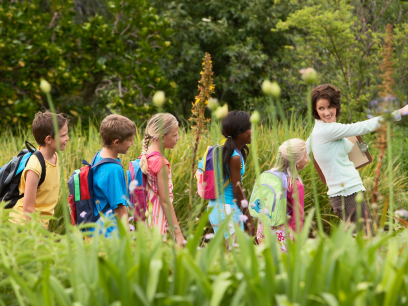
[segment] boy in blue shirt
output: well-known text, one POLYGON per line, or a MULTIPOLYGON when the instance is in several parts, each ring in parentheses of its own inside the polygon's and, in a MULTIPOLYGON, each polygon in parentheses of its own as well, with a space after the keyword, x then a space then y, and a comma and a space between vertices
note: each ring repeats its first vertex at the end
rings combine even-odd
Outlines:
MULTIPOLYGON (((105 232, 105 236, 111 236, 113 231, 117 231, 117 227, 115 215, 126 223, 128 228, 127 197, 127 186, 124 171, 121 165, 114 163, 105 163, 92 169, 93 173, 93 187, 95 203, 98 212, 102 212, 106 218, 110 221, 110 226, 105 229, 102 218, 97 222, 105 232)), ((118 156, 120 154, 126 154, 129 149, 133 144, 133 141, 136 130, 135 124, 127 118, 116 114, 113 114, 106 117, 102 122, 100 128, 100 133, 103 144, 102 150, 97 153, 93 164, 104 158, 110 158, 121 162, 118 156)))

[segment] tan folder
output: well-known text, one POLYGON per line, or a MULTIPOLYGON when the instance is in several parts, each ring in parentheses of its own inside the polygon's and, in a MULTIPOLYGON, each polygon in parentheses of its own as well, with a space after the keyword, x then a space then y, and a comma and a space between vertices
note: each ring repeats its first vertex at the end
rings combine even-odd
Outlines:
MULTIPOLYGON (((372 157, 369 152, 368 149, 364 154, 361 150, 357 142, 363 142, 362 137, 360 136, 354 136, 346 138, 354 144, 354 145, 350 153, 348 154, 349 158, 353 163, 356 169, 358 169, 371 163, 372 161, 372 157)), ((320 177, 325 184, 326 184, 326 180, 318 164, 314 158, 313 157, 313 162, 316 169, 320 177)))

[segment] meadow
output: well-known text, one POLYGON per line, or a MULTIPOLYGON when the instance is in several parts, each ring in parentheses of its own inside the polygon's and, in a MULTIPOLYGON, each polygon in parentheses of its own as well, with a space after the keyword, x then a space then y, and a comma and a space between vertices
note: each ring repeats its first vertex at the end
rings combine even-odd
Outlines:
MULTIPOLYGON (((306 219, 304 230, 295 237, 296 244, 289 243, 288 253, 281 252, 277 246, 276 237, 268 231, 265 245, 254 245, 253 239, 237 229, 238 243, 231 249, 226 248, 221 230, 211 240, 204 237, 211 229, 207 220, 206 206, 197 195, 195 183, 193 187, 193 204, 190 218, 189 204, 190 177, 194 136, 188 128, 181 128, 179 141, 174 150, 165 153, 171 165, 173 175, 175 207, 184 235, 188 241, 185 249, 175 245, 170 237, 166 243, 156 231, 147 229, 139 223, 135 232, 126 232, 122 226, 120 238, 104 239, 99 238, 86 239, 78 227, 65 227, 61 197, 48 232, 34 220, 26 227, 11 225, 7 220, 7 211, 1 209, 0 280, 0 305, 249 305, 366 305, 405 305, 408 297, 408 250, 407 245, 408 233, 399 222, 391 234, 379 227, 376 237, 368 239, 359 234, 355 237, 352 228, 345 228, 331 211, 324 184, 315 176, 324 232, 320 234, 317 230, 311 183, 311 163, 300 173, 306 187, 305 205, 306 219)), ((261 172, 273 166, 277 148, 286 138, 307 138, 311 130, 306 121, 292 116, 290 120, 275 126, 275 131, 266 123, 257 128, 257 150, 261 172)), ((60 155, 64 170, 62 188, 66 188, 66 180, 73 171, 80 167, 83 159, 89 161, 101 147, 97 124, 85 131, 79 124, 70 128, 70 143, 60 155)), ((392 145, 395 159, 392 165, 395 209, 407 208, 407 162, 405 153, 408 146, 405 127, 400 124, 394 126, 392 145)), ((23 147, 24 139, 34 143, 30 130, 21 130, 16 133, 7 132, 0 135, 1 152, 0 164, 4 164, 23 147)), ((371 204, 370 191, 373 187, 378 151, 373 144, 375 133, 363 138, 369 143, 374 162, 360 170, 367 191, 365 195, 367 202, 371 204)), ((383 162, 379 191, 383 196, 380 205, 372 211, 378 225, 388 193, 388 162, 383 162)), ((126 171, 130 160, 140 155, 143 126, 137 129, 134 145, 126 155, 120 156, 126 171)), ((244 181, 244 187, 249 198, 256 176, 253 155, 249 154, 244 181)), ((203 132, 198 151, 198 157, 202 155, 207 145, 212 145, 214 131, 219 135, 218 125, 214 125, 203 132)))
MULTIPOLYGON (((184 232, 187 233, 189 229, 189 213, 188 206, 189 200, 191 163, 193 157, 194 137, 189 128, 180 128, 180 139, 174 150, 165 152, 165 155, 170 163, 172 171, 174 188, 174 203, 178 217, 184 232)), ((285 126, 281 124, 276 128, 278 133, 273 133, 268 123, 261 125, 258 130, 257 149, 261 172, 273 167, 277 150, 280 144, 288 138, 296 138, 307 139, 311 131, 306 121, 293 116, 285 126)), ((79 123, 78 125, 70 127, 70 140, 66 150, 61 155, 64 172, 64 179, 67 180, 74 170, 82 167, 82 159, 90 162, 92 158, 102 147, 98 126, 91 124, 86 133, 79 123)), ((395 209, 408 208, 408 178, 406 174, 408 170, 408 140, 405 136, 408 132, 408 128, 398 123, 394 129, 394 136, 391 141, 394 154, 393 172, 397 175, 393 176, 394 196, 396 204, 395 209)), ((21 130, 14 135, 10 132, 2 133, 0 137, 0 144, 2 148, 0 155, 0 164, 2 165, 8 162, 12 156, 24 148, 24 141, 35 142, 29 130, 21 130)), ((369 149, 373 157, 373 163, 359 170, 367 191, 365 195, 367 203, 371 203, 371 191, 374 187, 375 171, 378 161, 378 150, 374 144, 375 132, 364 137, 365 141, 370 145, 369 149)), ((325 231, 329 234, 333 224, 338 224, 338 218, 332 213, 327 195, 327 186, 323 184, 315 173, 319 203, 324 223, 325 231)), ((136 159, 141 154, 141 144, 143 128, 139 127, 135 136, 134 144, 126 155, 120 156, 126 172, 130 160, 136 159)), ((310 167, 314 168, 310 161, 308 165, 300 174, 306 187, 305 202, 305 212, 314 207, 310 171, 310 167)), ((249 199, 256 177, 253 155, 249 154, 246 172, 242 183, 249 199)), ((196 183, 194 179, 193 190, 193 205, 191 214, 194 221, 191 225, 194 227, 204 208, 196 191, 196 183)), ((50 229, 59 233, 64 231, 62 204, 62 189, 59 203, 56 209, 56 220, 51 222, 50 229)), ((214 145, 209 127, 203 133, 199 144, 195 166, 208 145, 214 145)), ((381 195, 388 196, 388 163, 384 161, 380 178, 379 191, 381 195)), ((379 218, 382 213, 382 201, 375 212, 379 218)), ((60 188, 67 188, 64 182, 60 188)))

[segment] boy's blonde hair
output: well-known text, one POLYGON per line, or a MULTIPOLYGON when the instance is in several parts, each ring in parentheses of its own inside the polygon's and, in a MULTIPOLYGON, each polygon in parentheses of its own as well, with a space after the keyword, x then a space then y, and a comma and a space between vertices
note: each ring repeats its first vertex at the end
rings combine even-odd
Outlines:
POLYGON ((279 148, 277 155, 275 164, 273 170, 277 171, 284 172, 288 175, 288 184, 291 185, 296 177, 301 181, 300 177, 298 175, 296 168, 296 162, 300 161, 304 158, 307 151, 306 142, 301 139, 296 138, 285 141, 279 148), (294 168, 294 173, 292 173, 291 160, 293 160, 294 168))
POLYGON ((107 148, 111 148, 113 141, 117 139, 122 142, 136 134, 136 127, 134 123, 129 119, 123 116, 115 114, 111 114, 106 117, 102 122, 100 128, 100 133, 103 144, 103 146, 107 148))
POLYGON ((144 174, 148 174, 148 166, 146 156, 150 140, 157 140, 162 135, 164 136, 170 134, 174 127, 178 125, 178 121, 172 114, 166 113, 158 113, 151 118, 147 124, 144 137, 142 141, 142 153, 140 164, 140 168, 144 174))

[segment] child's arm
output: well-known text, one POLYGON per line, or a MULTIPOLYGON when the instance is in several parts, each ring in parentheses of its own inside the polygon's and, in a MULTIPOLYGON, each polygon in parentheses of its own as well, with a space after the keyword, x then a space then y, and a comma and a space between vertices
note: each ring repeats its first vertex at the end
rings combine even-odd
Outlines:
POLYGON ((38 186, 39 181, 39 177, 38 174, 33 171, 29 170, 27 170, 26 177, 26 182, 24 194, 23 207, 23 212, 28 223, 31 219, 31 217, 27 214, 31 214, 35 212, 35 204, 38 186))
POLYGON ((158 191, 161 205, 163 209, 164 213, 166 217, 170 222, 168 223, 175 228, 175 239, 178 244, 183 245, 185 240, 182 234, 172 203, 168 203, 167 200, 169 199, 168 178, 168 166, 164 165, 160 170, 157 175, 158 185, 158 191))
POLYGON ((240 156, 234 156, 229 159, 228 166, 229 166, 234 197, 237 201, 237 204, 245 216, 246 215, 248 218, 246 224, 250 235, 255 235, 255 227, 253 223, 249 212, 248 207, 242 208, 241 201, 246 199, 242 189, 241 174, 241 160, 240 156))
POLYGON ((121 221, 124 219, 126 221, 124 221, 127 227, 127 229, 129 229, 128 216, 128 214, 127 209, 125 205, 119 204, 115 210, 114 208, 114 212, 121 221))

